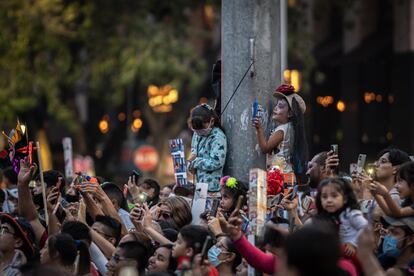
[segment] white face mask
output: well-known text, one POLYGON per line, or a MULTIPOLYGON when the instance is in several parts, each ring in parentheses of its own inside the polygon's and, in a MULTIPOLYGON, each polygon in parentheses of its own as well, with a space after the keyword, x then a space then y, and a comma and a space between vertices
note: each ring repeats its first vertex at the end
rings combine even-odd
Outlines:
POLYGON ((193 128, 193 130, 196 134, 200 136, 204 136, 204 137, 209 135, 211 133, 212 129, 213 121, 210 121, 210 123, 208 127, 204 129, 194 130, 193 128))

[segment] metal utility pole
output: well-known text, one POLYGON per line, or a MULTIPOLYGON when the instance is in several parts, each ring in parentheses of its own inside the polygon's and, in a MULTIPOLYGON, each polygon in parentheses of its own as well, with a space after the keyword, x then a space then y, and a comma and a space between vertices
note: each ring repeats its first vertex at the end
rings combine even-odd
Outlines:
POLYGON ((249 168, 265 168, 265 155, 260 152, 255 130, 252 125, 251 110, 255 98, 265 108, 265 127, 269 130, 271 126, 270 119, 274 101, 271 94, 280 83, 281 77, 281 35, 280 0, 227 0, 222 2, 222 111, 228 102, 239 82, 252 62, 254 63, 246 77, 241 84, 233 98, 222 115, 222 120, 228 140, 228 153, 226 169, 226 173, 234 176, 248 183, 249 168))

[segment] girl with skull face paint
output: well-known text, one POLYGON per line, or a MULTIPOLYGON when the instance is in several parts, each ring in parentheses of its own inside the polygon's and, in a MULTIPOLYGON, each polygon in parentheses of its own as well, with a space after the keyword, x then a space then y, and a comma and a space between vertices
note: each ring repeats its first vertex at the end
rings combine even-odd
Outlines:
POLYGON ((201 104, 192 109, 191 112, 189 122, 189 128, 194 132, 191 145, 191 155, 188 161, 189 163, 188 168, 196 177, 198 182, 208 183, 208 192, 218 192, 220 189, 219 181, 222 176, 227 150, 227 140, 225 135, 220 126, 219 118, 213 108, 206 104, 201 104))

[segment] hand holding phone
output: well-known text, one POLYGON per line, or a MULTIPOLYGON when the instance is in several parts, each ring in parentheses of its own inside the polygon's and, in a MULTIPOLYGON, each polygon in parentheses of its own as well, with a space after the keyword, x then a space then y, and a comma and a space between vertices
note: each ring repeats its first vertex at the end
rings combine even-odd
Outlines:
POLYGON ((216 217, 218 209, 220 202, 220 200, 216 198, 215 200, 214 198, 211 209, 210 214, 211 217, 216 217))
POLYGON ((332 176, 336 174, 339 164, 338 149, 338 145, 334 144, 332 146, 331 144, 331 149, 325 162, 326 173, 328 176, 332 176))
POLYGON ((334 155, 338 155, 338 144, 332 144, 331 147, 331 151, 332 151, 334 155))
POLYGON ((141 176, 141 175, 138 171, 134 170, 133 170, 129 176, 131 179, 133 183, 137 185, 141 176))
POLYGON ((363 169, 365 165, 366 159, 366 154, 359 154, 357 164, 357 171, 359 174, 362 173, 363 169))
POLYGON ((203 263, 205 259, 206 260, 208 256, 207 256, 209 248, 210 248, 211 240, 212 240, 210 235, 208 235, 205 240, 203 246, 201 253, 202 257, 201 263, 203 263))
POLYGON ((62 177, 58 177, 58 182, 57 180, 56 188, 59 193, 61 193, 61 188, 63 184, 63 180, 64 181, 62 177))
POLYGON ((290 191, 288 193, 288 198, 290 201, 294 200, 297 194, 298 186, 296 185, 291 188, 289 188, 290 191))
POLYGON ((141 221, 143 217, 144 213, 143 207, 137 206, 135 208, 134 207, 130 213, 130 217, 134 223, 135 221, 136 223, 141 221))

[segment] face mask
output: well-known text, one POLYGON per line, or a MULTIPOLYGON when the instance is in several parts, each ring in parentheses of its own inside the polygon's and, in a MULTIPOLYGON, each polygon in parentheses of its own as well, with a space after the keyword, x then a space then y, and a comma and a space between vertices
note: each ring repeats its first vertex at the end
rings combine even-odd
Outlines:
POLYGON ((215 246, 213 246, 209 249, 208 254, 208 258, 210 262, 213 266, 217 268, 221 263, 221 260, 218 259, 218 257, 221 253, 222 252, 221 249, 215 246))
POLYGON ((397 257, 401 255, 401 250, 397 248, 397 246, 398 242, 405 239, 405 238, 398 240, 394 237, 390 235, 386 235, 384 238, 382 249, 384 254, 388 256, 395 257, 397 257))
POLYGON ((195 133, 200 136, 204 136, 204 137, 209 135, 212 129, 213 128, 205 128, 207 129, 195 130, 194 131, 195 133))
POLYGON ((194 130, 195 133, 200 136, 204 136, 204 137, 209 135, 212 130, 212 127, 211 127, 213 123, 213 121, 211 121, 208 127, 204 129, 194 130))

